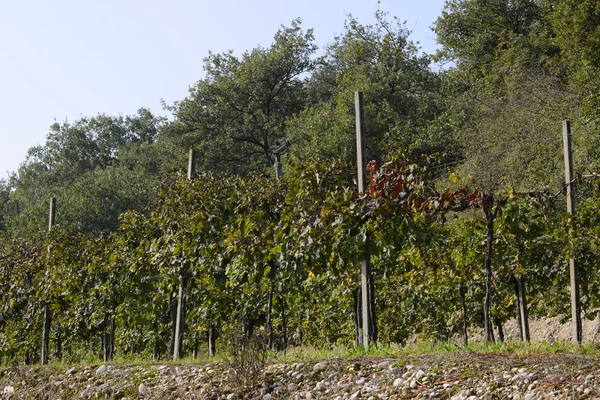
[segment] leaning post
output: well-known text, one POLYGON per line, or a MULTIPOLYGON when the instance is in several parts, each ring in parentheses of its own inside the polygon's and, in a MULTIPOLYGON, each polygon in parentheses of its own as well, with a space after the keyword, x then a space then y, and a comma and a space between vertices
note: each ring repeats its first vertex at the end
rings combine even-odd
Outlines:
MULTIPOLYGON (((373 323, 372 319, 374 314, 371 301, 372 297, 371 289, 372 285, 372 278, 371 267, 368 255, 368 249, 366 249, 365 256, 361 261, 361 291, 362 339, 362 343, 365 349, 368 349, 371 340, 373 323)), ((359 194, 363 194, 366 188, 365 159, 365 140, 364 117, 364 104, 362 92, 356 91, 355 96, 356 129, 357 151, 357 176, 358 190, 359 194)))
MULTIPOLYGON (((173 354, 173 359, 177 360, 180 356, 183 332, 183 304, 184 292, 183 271, 180 277, 180 283, 178 291, 178 299, 176 320, 175 327, 173 354)), ((189 151, 187 176, 188 180, 192 179, 195 168, 195 151, 191 147, 189 151)), ((182 271, 185 266, 182 264, 182 271)), ((185 261, 181 262, 185 264, 185 261)))
MULTIPOLYGON (((571 299, 571 311, 572 315, 571 320, 572 338, 573 342, 581 344, 582 340, 582 329, 581 310, 578 266, 572 253, 569 258, 571 299)), ((573 177, 572 151, 571 138, 571 130, 570 121, 566 120, 562 124, 564 151, 565 173, 565 185, 567 189, 567 211, 571 216, 571 233, 573 234, 572 224, 575 212, 573 193, 574 186, 573 177)))
MULTIPOLYGON (((47 365, 49 356, 49 346, 51 323, 52 316, 50 306, 47 301, 44 306, 44 319, 42 335, 41 357, 40 362, 41 365, 47 365)), ((56 198, 50 198, 49 219, 48 231, 51 232, 55 224, 56 206, 56 198)), ((49 245, 48 252, 51 250, 49 245)))

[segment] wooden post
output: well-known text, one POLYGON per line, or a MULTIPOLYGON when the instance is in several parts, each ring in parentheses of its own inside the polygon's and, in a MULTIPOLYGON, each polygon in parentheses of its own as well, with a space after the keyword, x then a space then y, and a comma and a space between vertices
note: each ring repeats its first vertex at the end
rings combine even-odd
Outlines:
POLYGON ((275 153, 275 161, 274 165, 276 172, 276 178, 278 181, 282 179, 283 175, 281 160, 280 154, 279 153, 275 153))
MULTIPOLYGON (((47 365, 48 363, 50 328, 51 330, 51 320, 52 318, 50 306, 48 302, 44 306, 44 319, 42 335, 41 357, 40 362, 41 365, 47 365)), ((56 203, 56 198, 51 198, 50 201, 49 216, 49 220, 48 231, 51 232, 54 225, 55 225, 56 203)), ((50 247, 49 245, 48 251, 50 251, 50 247)))
POLYGON ((195 156, 195 150, 192 148, 190 148, 188 158, 188 167, 187 176, 189 181, 193 178, 193 174, 195 171, 195 163, 196 165, 195 156))
MULTIPOLYGON (((173 359, 177 360, 180 356, 183 333, 183 317, 184 309, 183 311, 184 289, 183 270, 186 266, 182 265, 182 274, 180 277, 180 284, 178 290, 178 299, 176 316, 173 351, 173 359)), ((188 180, 192 180, 195 168, 195 152, 193 148, 190 148, 188 156, 188 167, 187 176, 188 180)))
MULTIPOLYGON (((362 343, 365 349, 369 349, 369 343, 373 333, 374 319, 373 321, 374 311, 372 308, 372 295, 371 291, 372 283, 372 277, 371 268, 368 256, 368 249, 367 247, 365 257, 361 262, 361 285, 362 343)), ((357 151, 357 176, 358 190, 360 194, 364 193, 366 185, 365 164, 365 146, 364 141, 365 137, 364 120, 364 104, 362 92, 356 91, 355 96, 356 129, 357 151)))
MULTIPOLYGON (((572 338, 573 342, 581 343, 582 339, 582 332, 581 309, 579 286, 579 278, 578 267, 575 259, 572 255, 569 259, 570 272, 571 300, 571 308, 572 316, 571 320, 572 338)), ((574 186, 573 181, 572 147, 571 144, 571 131, 570 122, 565 120, 562 125, 564 150, 565 172, 565 183, 567 187, 567 211, 571 216, 571 222, 572 225, 575 211, 573 193, 574 186)), ((573 230, 571 225, 571 232, 573 235, 573 230)))
POLYGON ((48 227, 49 232, 51 232, 54 225, 55 225, 56 205, 56 198, 51 198, 50 202, 49 217, 49 229, 48 227))
POLYGON ((521 276, 517 278, 517 283, 518 301, 520 322, 519 325, 521 329, 521 337, 523 341, 530 342, 530 334, 528 320, 528 315, 526 295, 524 278, 521 276))

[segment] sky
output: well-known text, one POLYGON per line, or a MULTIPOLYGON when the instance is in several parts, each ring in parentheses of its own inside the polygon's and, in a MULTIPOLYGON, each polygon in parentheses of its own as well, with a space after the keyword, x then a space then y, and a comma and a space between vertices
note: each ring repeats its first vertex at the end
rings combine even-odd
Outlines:
MULTIPOLYGON (((130 115, 143 106, 160 115, 169 115, 162 109, 161 100, 169 104, 186 97, 189 87, 203 77, 203 59, 210 51, 217 53, 232 50, 238 55, 257 46, 269 47, 278 28, 299 17, 305 29, 312 28, 320 51, 337 35, 343 32, 345 19, 349 13, 363 24, 373 23, 378 0, 246 0, 52 0, 0 0, 0 179, 5 179, 23 163, 30 147, 44 144, 50 126, 55 122, 74 121, 84 116, 92 116, 102 113, 113 115, 130 115)), ((445 0, 381 0, 378 7, 401 20, 412 33, 409 39, 420 43, 423 52, 432 53, 437 47, 436 38, 430 27, 441 13, 445 0)))

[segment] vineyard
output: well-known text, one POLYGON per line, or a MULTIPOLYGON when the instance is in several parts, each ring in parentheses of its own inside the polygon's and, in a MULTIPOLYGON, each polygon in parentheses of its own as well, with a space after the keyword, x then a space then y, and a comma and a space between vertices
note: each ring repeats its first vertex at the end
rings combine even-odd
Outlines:
POLYGON ((316 160, 292 167, 279 182, 260 175, 224 178, 208 173, 181 175, 173 182, 162 186, 155 204, 142 212, 123 213, 118 231, 105 235, 90 234, 57 225, 48 233, 3 243, 0 262, 0 354, 3 362, 39 362, 44 341, 48 359, 78 361, 91 357, 110 359, 116 354, 161 359, 183 355, 214 354, 219 345, 231 342, 232 338, 258 336, 273 350, 283 350, 291 346, 361 343, 360 260, 368 256, 372 269, 373 328, 369 333, 374 342, 403 344, 413 333, 435 340, 447 340, 458 334, 466 343, 470 328, 487 326, 487 340, 503 340, 502 324, 525 310, 529 315, 570 317, 568 257, 575 255, 580 265, 582 310, 591 319, 599 305, 596 255, 600 244, 598 188, 586 181, 578 181, 578 213, 574 220, 564 211, 564 193, 502 191, 494 193, 480 189, 456 174, 440 180, 440 164, 433 157, 411 160, 399 157, 379 167, 374 161, 368 165, 368 178, 364 196, 355 189, 355 166, 341 162, 316 160), (451 189, 435 190, 445 184, 451 189))
POLYGON ((432 28, 440 49, 427 55, 410 38, 411 28, 378 7, 370 24, 348 14, 343 27, 320 51, 312 29, 304 29, 299 18, 275 31, 272 42, 237 54, 232 51, 208 53, 185 97, 164 102, 161 117, 143 107, 134 114, 84 116, 74 121, 53 121, 44 144, 31 147, 18 169, 0 182, 0 361, 2 365, 136 359, 171 360, 219 355, 257 343, 273 353, 310 345, 324 350, 341 344, 369 352, 370 346, 403 345, 416 337, 431 341, 469 343, 481 332, 485 343, 504 341, 506 321, 517 321, 521 341, 530 341, 529 318, 550 316, 570 324, 573 343, 581 342, 582 318, 595 319, 600 308, 600 187, 597 173, 600 169, 600 0, 518 1, 448 0, 432 28))

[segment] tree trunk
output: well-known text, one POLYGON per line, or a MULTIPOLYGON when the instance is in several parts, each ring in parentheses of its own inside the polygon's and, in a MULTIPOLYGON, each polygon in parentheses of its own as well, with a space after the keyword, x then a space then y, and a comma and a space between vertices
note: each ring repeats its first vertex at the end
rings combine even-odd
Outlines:
POLYGON ((282 326, 283 342, 283 346, 284 354, 286 353, 288 345, 287 321, 285 302, 282 294, 279 296, 282 319, 282 326))
POLYGON ((42 337, 42 343, 40 365, 48 365, 48 357, 50 334, 52 316, 50 307, 47 302, 44 307, 44 319, 42 337))
POLYGON ((193 357, 195 359, 197 359, 199 356, 199 346, 200 342, 197 334, 196 336, 195 334, 194 338, 193 357))
POLYGON ((172 359, 174 352, 175 337, 176 333, 177 311, 177 303, 174 299, 175 295, 171 292, 169 302, 169 309, 168 309, 171 325, 171 333, 169 343, 169 358, 172 359))
POLYGON ((502 321, 498 318, 495 319, 495 323, 496 325, 498 330, 498 334, 500 342, 504 342, 504 333, 502 323, 502 321))
POLYGON ((484 317, 485 343, 494 342, 492 322, 490 313, 491 313, 492 281, 492 271, 491 266, 494 235, 494 222, 496 213, 492 211, 493 197, 489 195, 489 201, 491 204, 488 208, 484 208, 484 212, 486 219, 487 236, 486 241, 486 251, 484 263, 485 273, 486 278, 485 283, 484 317))
MULTIPOLYGON (((375 292, 374 278, 371 267, 369 269, 368 282, 370 307, 369 308, 370 313, 369 336, 370 342, 374 345, 376 345, 378 338, 378 331, 376 315, 375 292)), ((370 259, 369 262, 370 265, 370 259)))
POLYGON ((216 330, 214 324, 215 323, 211 321, 209 325, 208 332, 208 353, 209 357, 214 357, 216 354, 216 335, 217 337, 216 330))
POLYGON ((361 334, 362 330, 362 303, 361 299, 362 299, 361 289, 359 288, 357 292, 356 291, 354 306, 355 304, 354 311, 355 333, 355 342, 356 346, 362 345, 363 339, 361 334))
POLYGON ((56 339, 56 353, 55 353, 57 360, 62 361, 63 356, 62 351, 62 333, 60 327, 58 330, 57 328, 56 339))
POLYGON ((272 320, 273 301, 274 289, 274 285, 272 281, 268 296, 267 321, 268 339, 267 347, 269 350, 273 350, 273 346, 274 336, 272 320))
POLYGON ((518 294, 519 300, 518 304, 520 308, 519 313, 521 320, 520 326, 522 330, 522 334, 520 336, 522 337, 522 341, 530 342, 530 336, 528 320, 528 314, 526 294, 525 287, 525 279, 520 275, 517 279, 518 294))
POLYGON ((511 278, 510 282, 513 286, 514 292, 515 292, 516 302, 516 316, 518 332, 519 336, 519 340, 522 341, 524 340, 523 335, 521 312, 520 297, 519 292, 518 283, 514 275, 511 278))
POLYGON ((467 314, 466 295, 464 285, 461 283, 459 286, 459 292, 461 299, 462 312, 463 334, 463 342, 466 347, 468 344, 468 327, 467 314))

